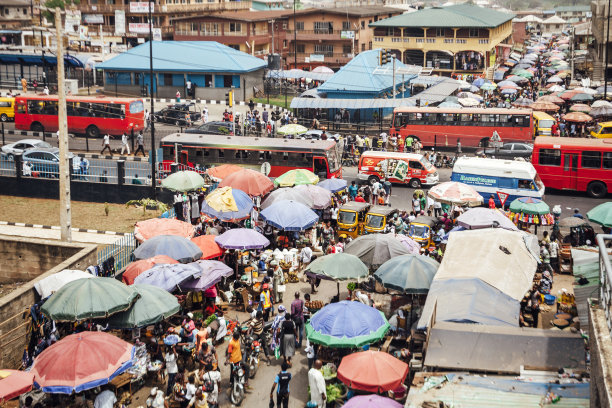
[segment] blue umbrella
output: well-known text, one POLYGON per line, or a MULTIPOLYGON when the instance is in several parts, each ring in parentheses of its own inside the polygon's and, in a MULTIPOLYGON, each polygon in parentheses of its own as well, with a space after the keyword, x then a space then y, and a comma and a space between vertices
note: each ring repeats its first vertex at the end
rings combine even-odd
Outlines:
POLYGON ((229 187, 221 187, 210 193, 204 200, 201 208, 201 212, 218 219, 222 221, 235 221, 247 218, 250 214, 253 207, 253 202, 250 196, 243 191, 229 187))
POLYGON ((400 291, 405 294, 422 294, 427 293, 440 264, 428 256, 409 254, 392 258, 379 267, 373 277, 386 288, 400 291))
POLYGON ((177 261, 185 263, 194 261, 201 258, 203 254, 201 250, 195 243, 184 237, 168 235, 160 235, 149 239, 142 244, 134 251, 134 255, 137 260, 150 258, 159 255, 165 255, 177 261))
POLYGON ((207 260, 201 260, 189 265, 197 266, 202 272, 201 276, 197 278, 191 278, 184 281, 180 284, 180 289, 186 291, 204 291, 213 286, 217 283, 220 282, 223 277, 229 277, 234 273, 233 269, 229 267, 225 264, 219 261, 207 260))
POLYGON ((159 264, 144 272, 135 278, 134 284, 146 284, 158 287, 170 292, 174 290, 183 282, 188 279, 195 277, 200 277, 202 274, 202 269, 196 266, 189 264, 159 264))
POLYGON ((332 192, 337 192, 346 189, 347 185, 347 181, 343 179, 333 178, 329 179, 327 179, 322 181, 317 184, 318 186, 326 189, 332 192))
POLYGON ((315 225, 319 219, 318 215, 305 205, 292 200, 280 200, 260 212, 260 217, 269 224, 279 229, 287 231, 301 231, 309 228, 315 225))
POLYGON ((485 83, 485 79, 483 78, 476 78, 472 83, 472 85, 477 86, 475 87, 479 87, 481 86, 485 83))

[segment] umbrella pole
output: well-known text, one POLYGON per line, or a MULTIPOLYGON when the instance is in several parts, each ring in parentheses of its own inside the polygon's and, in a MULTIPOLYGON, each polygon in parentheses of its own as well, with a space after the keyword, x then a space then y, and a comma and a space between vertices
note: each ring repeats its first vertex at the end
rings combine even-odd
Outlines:
POLYGON ((411 301, 410 318, 410 322, 408 327, 407 328, 407 329, 409 332, 412 326, 413 315, 414 301, 414 294, 411 294, 411 301))
POLYGON ((337 289, 338 301, 340 301, 340 296, 339 285, 339 281, 335 281, 337 282, 337 289))

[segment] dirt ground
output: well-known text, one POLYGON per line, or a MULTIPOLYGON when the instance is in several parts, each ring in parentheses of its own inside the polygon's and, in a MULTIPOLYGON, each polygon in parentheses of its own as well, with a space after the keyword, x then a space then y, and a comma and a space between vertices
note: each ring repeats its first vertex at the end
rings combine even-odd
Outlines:
MULTIPOLYGON (((133 231, 133 225, 138 221, 160 216, 160 211, 147 210, 144 214, 141 207, 137 208, 132 206, 127 208, 124 204, 112 204, 72 201, 72 225, 76 228, 83 228, 100 230, 104 231, 129 232, 133 231), (108 207, 109 212, 106 216, 105 207, 108 207)), ((4 221, 46 225, 59 225, 59 200, 27 198, 0 195, 0 220, 4 221)))

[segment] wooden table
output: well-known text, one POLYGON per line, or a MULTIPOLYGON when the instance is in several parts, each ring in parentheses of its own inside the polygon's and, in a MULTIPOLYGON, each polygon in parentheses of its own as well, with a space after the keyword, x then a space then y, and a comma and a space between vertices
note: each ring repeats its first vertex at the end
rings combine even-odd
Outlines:
POLYGON ((119 396, 118 390, 123 387, 127 385, 129 385, 129 391, 131 395, 132 393, 131 387, 132 377, 130 373, 124 372, 113 379, 109 382, 110 387, 114 388, 115 394, 119 396))

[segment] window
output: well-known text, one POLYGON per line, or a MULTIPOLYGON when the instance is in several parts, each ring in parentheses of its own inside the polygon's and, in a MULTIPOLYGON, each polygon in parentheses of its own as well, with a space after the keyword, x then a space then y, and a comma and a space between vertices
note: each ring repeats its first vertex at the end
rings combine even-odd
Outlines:
POLYGON ((172 74, 168 74, 164 73, 163 76, 163 84, 166 86, 172 86, 172 74))
POLYGON ((603 168, 606 169, 612 169, 612 152, 604 152, 603 157, 603 168))
POLYGON ((367 44, 363 43, 361 45, 361 50, 362 52, 365 51, 365 47, 366 45, 367 44))
POLYGON ((540 165, 559 166, 561 165, 561 154, 560 150, 554 149, 540 149, 539 154, 538 162, 540 165))
POLYGON ((601 168, 601 156, 602 156, 601 152, 595 151, 582 151, 582 168, 601 168))
POLYGON ((349 43, 349 45, 343 45, 343 54, 351 54, 352 52, 352 47, 349 43))
POLYGON ((218 149, 218 158, 223 158, 225 157, 225 153, 223 149, 218 149))
POLYGON ((365 20, 363 21, 361 21, 361 29, 365 29, 365 20))
POLYGON ((0 101, 0 107, 11 107, 11 102, 9 101, 0 101))
POLYGON ((315 34, 329 34, 333 33, 333 23, 329 22, 314 22, 314 30, 315 34))
POLYGON ((409 163, 409 167, 412 169, 422 170, 423 169, 423 165, 418 161, 414 160, 410 160, 409 163))
POLYGON ((343 21, 342 24, 342 30, 346 31, 347 30, 351 30, 351 23, 348 21, 343 21))
POLYGON ((297 43, 296 48, 297 53, 305 53, 305 44, 298 44, 297 43))
POLYGON ((283 48, 286 48, 287 46, 287 40, 283 40, 283 48))
POLYGON ((479 30, 475 28, 470 28, 469 31, 469 37, 478 37, 479 33, 479 30))
POLYGON ((295 23, 295 27, 296 31, 303 31, 304 29, 304 23, 303 21, 299 21, 295 23))
POLYGON ((445 33, 445 29, 443 28, 436 28, 436 37, 444 37, 445 33))
POLYGON ((232 32, 242 32, 242 28, 241 23, 229 23, 229 31, 232 32))
POLYGON ((520 189, 524 189, 533 190, 536 188, 531 180, 518 179, 518 188, 520 189))
POLYGON ((322 54, 326 56, 333 56, 334 49, 333 45, 323 44, 315 44, 314 50, 316 55, 317 54, 322 54))

